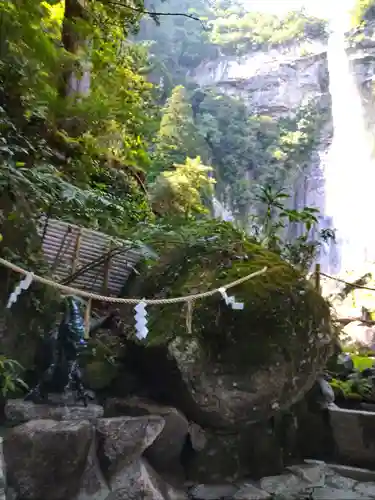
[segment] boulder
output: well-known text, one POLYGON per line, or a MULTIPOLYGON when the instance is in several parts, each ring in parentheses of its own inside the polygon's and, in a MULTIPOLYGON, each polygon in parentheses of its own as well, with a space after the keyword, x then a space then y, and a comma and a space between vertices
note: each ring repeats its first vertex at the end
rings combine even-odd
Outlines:
POLYGON ((239 232, 225 223, 209 222, 206 229, 211 238, 190 244, 176 245, 131 287, 128 294, 143 297, 178 297, 217 288, 266 267, 267 271, 227 291, 244 304, 244 310, 234 310, 226 305, 220 294, 196 301, 192 312, 191 332, 179 305, 159 306, 152 311, 152 324, 146 350, 160 345, 166 348, 165 361, 159 360, 160 374, 153 366, 153 375, 164 387, 163 397, 168 393, 172 404, 201 426, 233 427, 252 421, 265 420, 281 409, 286 409, 303 397, 315 381, 317 372, 324 366, 332 350, 332 334, 329 305, 299 272, 275 254, 247 239, 239 232), (174 376, 168 378, 162 364, 167 365, 170 358, 176 365, 174 376), (176 376, 181 378, 189 399, 183 390, 176 391, 176 376))
POLYGON ((23 423, 32 420, 48 419, 49 420, 85 420, 94 421, 103 416, 104 411, 102 406, 95 404, 90 404, 86 407, 82 404, 36 404, 30 401, 25 401, 21 399, 14 399, 8 401, 5 406, 5 414, 8 421, 15 423, 23 423))
POLYGON ((281 473, 283 469, 282 449, 278 440, 269 425, 261 423, 256 423, 247 427, 242 426, 237 432, 229 433, 218 433, 214 431, 206 431, 207 442, 205 448, 199 452, 193 454, 187 465, 186 470, 188 479, 195 482, 209 482, 219 484, 224 481, 230 483, 249 475, 255 478, 259 478, 267 475, 281 473))
MULTIPOLYGON (((7 487, 8 498, 14 500, 102 500, 119 499, 186 500, 186 495, 165 482, 142 457, 143 452, 153 442, 163 429, 164 420, 161 416, 122 417, 98 419, 95 425, 87 421, 72 421, 34 420, 14 428, 8 432, 4 441, 4 456, 6 465, 7 487)), ((0 496, 2 486, 0 476, 0 496)))
POLYGON ((111 478, 110 485, 112 491, 109 495, 106 500, 187 500, 187 495, 172 488, 163 481, 146 461, 141 459, 121 469, 111 478))
POLYGON ((249 460, 240 450, 261 449, 264 463, 273 465, 266 473, 277 473, 282 465, 279 461, 279 450, 268 443, 269 439, 264 433, 254 436, 250 446, 244 439, 249 439, 248 425, 260 422, 265 423, 276 414, 291 407, 300 400, 312 386, 331 354, 333 347, 333 331, 331 326, 329 305, 307 280, 293 267, 284 261, 276 254, 266 250, 226 223, 210 222, 202 224, 202 232, 210 236, 184 244, 171 243, 171 249, 152 267, 131 286, 127 294, 138 297, 180 297, 218 288, 267 267, 267 271, 227 291, 245 306, 242 310, 236 310, 226 305, 220 293, 194 302, 193 310, 182 314, 180 304, 155 307, 152 312, 152 325, 147 342, 143 345, 128 341, 126 361, 152 389, 155 398, 177 408, 191 421, 212 432, 206 448, 194 457, 195 466, 190 467, 191 480, 215 480, 238 475, 238 471, 250 473, 249 460), (201 474, 209 474, 203 479, 201 474))
POLYGON ((79 491, 78 495, 73 500, 106 500, 107 496, 109 495, 110 491, 102 472, 100 468, 99 460, 98 460, 96 452, 96 443, 94 438, 91 444, 88 455, 85 468, 81 477, 79 491))
POLYGON ((98 419, 96 426, 98 449, 98 455, 101 467, 108 481, 125 466, 129 464, 140 457, 143 453, 154 441, 163 429, 165 423, 163 417, 153 416, 142 416, 140 417, 119 417, 98 419))
POLYGON ((8 494, 19 500, 71 500, 79 493, 81 478, 84 471, 93 435, 93 429, 88 421, 56 421, 44 419, 30 421, 13 429, 6 434, 3 445, 8 494))
POLYGON ((107 400, 105 408, 105 415, 109 417, 120 415, 129 415, 133 416, 146 415, 157 415, 162 416, 165 422, 164 428, 151 445, 145 450, 145 455, 150 463, 159 473, 181 477, 183 478, 184 474, 181 462, 181 457, 186 441, 189 435, 193 448, 201 450, 204 446, 204 432, 195 424, 189 423, 185 416, 175 408, 157 404, 151 401, 137 397, 131 397, 129 398, 111 398, 107 400))

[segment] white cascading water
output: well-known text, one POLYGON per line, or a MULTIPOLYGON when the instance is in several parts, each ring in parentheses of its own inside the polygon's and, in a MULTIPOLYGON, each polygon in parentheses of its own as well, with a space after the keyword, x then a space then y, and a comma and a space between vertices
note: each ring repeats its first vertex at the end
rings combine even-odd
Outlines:
POLYGON ((226 208, 225 207, 214 195, 212 199, 213 213, 214 217, 225 221, 232 222, 234 221, 234 218, 232 212, 226 208))
POLYGON ((341 258, 340 272, 356 270, 361 268, 367 263, 375 260, 375 237, 371 225, 374 203, 375 175, 375 162, 373 156, 372 140, 368 133, 360 93, 350 68, 350 63, 345 50, 345 33, 349 27, 349 14, 343 10, 340 14, 336 12, 331 22, 331 33, 328 45, 328 60, 334 136, 325 171, 326 216, 332 216, 341 258))

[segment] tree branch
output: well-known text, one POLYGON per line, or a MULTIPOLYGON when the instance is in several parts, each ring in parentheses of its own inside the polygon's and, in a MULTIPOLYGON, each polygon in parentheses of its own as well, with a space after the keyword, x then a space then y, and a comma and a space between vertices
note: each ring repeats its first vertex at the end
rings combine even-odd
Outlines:
POLYGON ((190 14, 184 13, 180 13, 158 12, 150 11, 130 6, 118 1, 109 0, 105 3, 112 5, 120 7, 145 15, 149 16, 155 20, 159 17, 164 16, 176 16, 188 18, 196 21, 200 22, 203 28, 207 29, 206 25, 203 22, 199 17, 190 14))

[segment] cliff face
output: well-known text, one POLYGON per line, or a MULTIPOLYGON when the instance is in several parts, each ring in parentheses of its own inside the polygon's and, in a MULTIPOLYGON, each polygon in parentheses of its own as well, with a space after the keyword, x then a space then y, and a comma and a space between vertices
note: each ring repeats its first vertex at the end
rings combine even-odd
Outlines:
MULTIPOLYGON (((312 150, 308 152, 307 165, 302 166, 290 191, 294 208, 301 208, 312 205, 321 211, 321 229, 331 227, 332 221, 324 215, 325 206, 324 167, 330 147, 332 135, 331 98, 329 91, 329 79, 326 42, 309 42, 308 44, 270 50, 266 52, 256 52, 240 58, 223 57, 216 61, 202 64, 191 76, 200 87, 213 87, 225 94, 241 98, 248 106, 250 114, 260 115, 264 114, 276 118, 293 117, 301 107, 309 103, 318 109, 319 114, 325 117, 319 130, 316 144, 312 150)), ((325 260, 333 260, 333 256, 327 255, 325 260)))
POLYGON ((190 76, 202 87, 213 86, 228 95, 241 97, 254 114, 269 114, 273 116, 289 115, 303 104, 312 100, 316 101, 318 106, 325 108, 329 107, 330 101, 328 91, 328 73, 326 49, 322 43, 315 43, 305 47, 297 46, 286 49, 273 49, 266 52, 257 52, 241 57, 222 57, 215 61, 201 64, 190 76))
POLYGON ((375 105, 374 92, 375 70, 375 11, 372 18, 367 19, 365 25, 359 27, 348 34, 347 41, 347 52, 349 57, 351 70, 359 87, 364 108, 364 112, 367 124, 375 137, 375 105))

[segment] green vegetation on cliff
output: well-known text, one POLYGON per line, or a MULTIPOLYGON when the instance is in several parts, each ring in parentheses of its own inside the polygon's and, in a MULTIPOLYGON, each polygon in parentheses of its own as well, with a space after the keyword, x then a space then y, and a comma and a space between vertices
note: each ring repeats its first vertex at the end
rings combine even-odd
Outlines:
POLYGON ((216 191, 220 198, 231 207, 235 215, 244 220, 248 217, 250 207, 254 203, 255 185, 271 185, 276 189, 288 189, 307 165, 312 151, 319 139, 319 131, 326 118, 325 114, 319 111, 314 102, 301 107, 293 118, 278 118, 265 115, 250 115, 245 103, 240 99, 222 94, 214 89, 198 89, 190 94, 180 86, 175 88, 164 109, 152 164, 151 175, 166 169, 170 169, 173 163, 181 163, 186 156, 192 157, 201 156, 204 163, 212 165, 216 182, 216 191))
POLYGON ((149 48, 153 64, 153 71, 156 81, 162 76, 167 92, 175 85, 184 84, 188 72, 198 67, 201 63, 216 59, 222 55, 242 55, 258 50, 266 50, 273 46, 288 45, 316 39, 324 40, 326 36, 327 21, 309 15, 303 10, 293 11, 281 18, 271 13, 251 11, 235 0, 212 2, 205 0, 182 1, 178 0, 157 0, 152 6, 159 12, 185 12, 200 18, 202 23, 186 18, 172 16, 162 20, 160 26, 153 24, 151 20, 146 18, 142 20, 137 40, 142 40, 149 48))
POLYGON ((224 54, 243 55, 255 50, 264 50, 281 45, 295 44, 302 41, 317 39, 324 40, 326 36, 327 21, 307 15, 303 10, 290 12, 284 17, 266 13, 250 12, 244 8, 239 11, 230 7, 226 9, 219 9, 215 12, 216 17, 212 24, 213 28, 211 36, 211 41, 220 47, 224 54))
POLYGON ((278 118, 266 112, 261 114, 252 112, 245 103, 243 96, 235 95, 230 96, 212 86, 200 88, 192 81, 191 74, 202 63, 202 71, 206 71, 205 64, 222 57, 245 54, 273 47, 317 39, 325 40, 327 22, 307 15, 303 10, 289 13, 283 19, 268 13, 250 12, 234 0, 212 3, 205 0, 195 0, 187 4, 171 0, 153 5, 158 12, 181 11, 200 17, 203 24, 188 18, 168 16, 158 27, 148 19, 143 19, 136 39, 149 48, 151 65, 150 77, 153 81, 161 84, 159 98, 164 105, 159 130, 156 136, 151 159, 151 167, 148 172, 148 180, 153 182, 158 173, 171 169, 174 163, 182 164, 187 156, 194 158, 199 155, 203 163, 212 166, 218 199, 231 209, 238 220, 246 221, 254 205, 254 191, 257 185, 271 184, 275 189, 283 188, 291 190, 294 182, 308 163, 325 117, 315 101, 305 102, 299 109, 291 110, 291 118, 278 118))

